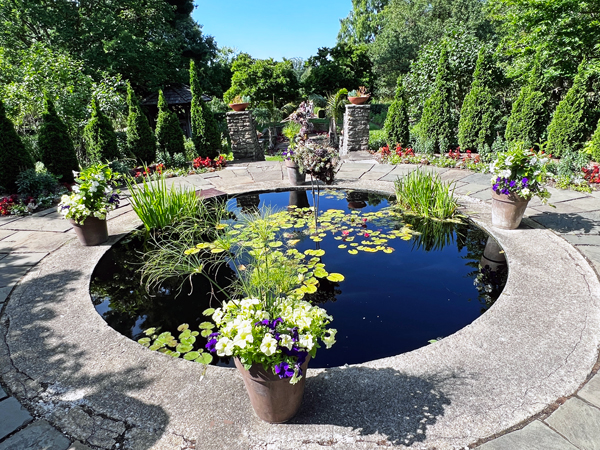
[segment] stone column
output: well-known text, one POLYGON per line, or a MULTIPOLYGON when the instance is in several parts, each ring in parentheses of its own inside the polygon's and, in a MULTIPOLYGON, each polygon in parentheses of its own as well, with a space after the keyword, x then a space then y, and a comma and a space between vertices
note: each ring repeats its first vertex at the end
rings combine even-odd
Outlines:
POLYGON ((353 151, 368 151, 370 105, 361 105, 347 104, 344 116, 343 139, 343 143, 339 154, 343 156, 353 151))
POLYGON ((227 124, 231 140, 233 154, 235 159, 245 159, 250 158, 256 161, 264 161, 264 150, 258 141, 255 124, 250 111, 242 111, 240 112, 228 112, 226 116, 227 120, 227 124))

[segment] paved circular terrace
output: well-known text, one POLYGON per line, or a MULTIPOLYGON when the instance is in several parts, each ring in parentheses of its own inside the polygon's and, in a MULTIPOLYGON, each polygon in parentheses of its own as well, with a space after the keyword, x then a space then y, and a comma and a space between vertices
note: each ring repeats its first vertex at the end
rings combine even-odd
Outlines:
MULTIPOLYGON (((48 448, 157 449, 373 449, 377 448, 460 449, 486 442, 481 449, 600 449, 600 378, 593 376, 600 342, 600 283, 592 265, 580 253, 600 265, 600 229, 600 196, 558 190, 553 200, 560 206, 554 212, 532 201, 525 227, 510 231, 494 229, 490 224, 488 176, 457 170, 427 168, 439 172, 444 179, 457 181, 464 211, 498 240, 505 250, 510 269, 507 286, 493 307, 470 325, 436 343, 405 354, 348 367, 309 370, 303 407, 288 424, 270 425, 255 418, 239 374, 234 369, 203 366, 150 351, 110 328, 93 308, 88 289, 93 268, 111 244, 141 223, 127 205, 114 212, 109 223, 110 242, 98 247, 81 247, 65 222, 50 214, 0 223, 0 251, 7 254, 0 262, 0 275, 11 274, 19 280, 0 285, 6 294, 17 283, 4 305, 1 318, 0 377, 7 393, 0 388, 0 448, 42 448, 19 445, 27 431, 32 436, 54 432, 58 445, 48 448), (18 401, 30 412, 14 409, 22 415, 35 415, 2 435, 2 410, 18 401), (63 442, 50 424, 68 436, 63 442), (31 233, 20 241, 14 234, 31 233)), ((289 188, 281 163, 265 162, 239 165, 221 172, 169 180, 173 183, 232 193, 289 188)), ((392 192, 394 180, 416 166, 390 166, 348 161, 342 166, 335 187, 392 192)))

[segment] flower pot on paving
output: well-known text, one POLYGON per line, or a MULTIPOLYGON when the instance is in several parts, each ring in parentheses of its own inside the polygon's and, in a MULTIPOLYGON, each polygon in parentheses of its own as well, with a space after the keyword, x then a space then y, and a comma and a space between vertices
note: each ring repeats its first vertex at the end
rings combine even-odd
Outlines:
POLYGON ((505 229, 515 229, 519 227, 525 211, 529 202, 529 199, 525 199, 513 193, 507 195, 503 194, 497 194, 492 188, 492 225, 498 228, 505 229))
POLYGON ((304 184, 306 180, 306 174, 301 172, 298 165, 294 162, 290 160, 285 160, 288 176, 290 183, 294 186, 296 186, 304 184))
POLYGON ((108 237, 107 219, 99 219, 90 215, 84 220, 83 224, 77 224, 74 220, 70 219, 69 220, 81 244, 85 246, 95 246, 107 241, 108 237))
POLYGON ((260 419, 270 423, 282 423, 288 421, 294 417, 300 408, 302 402, 305 385, 306 373, 310 355, 301 367, 303 377, 295 384, 291 384, 289 378, 281 378, 270 370, 266 370, 261 364, 255 364, 247 371, 238 358, 234 358, 234 362, 242 377, 254 411, 260 419))

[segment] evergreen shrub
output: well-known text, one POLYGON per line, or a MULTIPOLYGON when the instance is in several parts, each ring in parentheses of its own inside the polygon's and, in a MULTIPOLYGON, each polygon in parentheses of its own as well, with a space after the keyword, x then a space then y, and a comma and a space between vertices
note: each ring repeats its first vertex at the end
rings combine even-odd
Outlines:
POLYGON ((384 128, 388 144, 391 145, 400 144, 406 147, 409 143, 409 125, 408 102, 401 75, 398 79, 395 97, 389 108, 386 119, 384 124, 384 128))
POLYGON ((171 157, 176 153, 185 153, 184 142, 184 136, 177 116, 174 111, 169 110, 168 105, 161 90, 159 93, 159 98, 158 105, 159 111, 156 128, 157 149, 159 152, 168 153, 171 157))
POLYGON ((16 131, 13 124, 6 115, 4 104, 0 98, 0 192, 15 193, 17 188, 16 181, 19 173, 26 170, 34 168, 34 163, 32 159, 16 131))
POLYGON ((130 84, 128 82, 127 89, 128 92, 127 101, 129 109, 129 114, 127 120, 127 146, 129 150, 136 158, 139 164, 150 164, 156 159, 156 140, 151 128, 145 115, 142 111, 138 100, 130 84))
POLYGON ((112 161, 119 158, 119 150, 117 142, 117 137, 111 122, 109 118, 103 114, 96 99, 92 98, 91 108, 92 112, 90 120, 84 129, 84 137, 86 145, 87 156, 92 163, 98 163, 108 161, 112 161))
POLYGON ((590 156, 592 160, 596 162, 600 162, 600 119, 597 126, 597 127, 592 137, 591 141, 588 142, 585 148, 586 153, 590 156))
POLYGON ((200 81, 200 75, 193 60, 190 60, 190 84, 192 95, 191 113, 192 131, 192 139, 196 149, 196 153, 200 156, 213 158, 219 155, 221 151, 221 139, 215 119, 212 112, 202 99, 202 91, 200 81))

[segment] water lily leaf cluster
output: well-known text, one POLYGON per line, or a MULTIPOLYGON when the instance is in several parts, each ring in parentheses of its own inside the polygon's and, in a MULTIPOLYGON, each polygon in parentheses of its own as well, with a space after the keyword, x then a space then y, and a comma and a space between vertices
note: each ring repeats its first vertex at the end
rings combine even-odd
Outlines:
POLYGON ((201 348, 194 350, 194 344, 198 335, 202 334, 203 337, 207 337, 212 331, 213 324, 208 322, 203 322, 200 326, 202 333, 195 331, 191 331, 188 324, 183 324, 178 327, 179 335, 177 339, 169 332, 159 333, 159 328, 152 328, 145 330, 146 337, 139 339, 138 343, 152 350, 160 352, 176 358, 182 356, 186 360, 201 363, 206 365, 211 363, 213 359, 212 355, 201 348), (210 326, 208 329, 207 324, 210 326))

